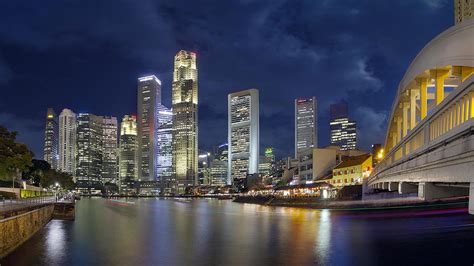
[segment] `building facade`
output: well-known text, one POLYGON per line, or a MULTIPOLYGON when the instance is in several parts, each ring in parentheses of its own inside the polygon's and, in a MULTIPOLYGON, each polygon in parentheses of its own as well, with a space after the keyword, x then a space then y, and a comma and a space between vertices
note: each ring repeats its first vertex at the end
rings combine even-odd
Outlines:
POLYGON ((197 184, 198 156, 198 72, 195 53, 181 50, 176 55, 174 59, 174 66, 172 90, 172 105, 173 117, 172 128, 173 132, 172 149, 173 158, 172 163, 177 186, 177 193, 184 193, 187 187, 193 186, 197 184))
POLYGON ((76 162, 76 185, 79 190, 86 191, 97 190, 101 188, 102 184, 102 171, 103 149, 103 117, 87 113, 79 113, 77 117, 77 134, 76 145, 77 149, 76 162))
POLYGON ((158 121, 157 142, 156 170, 157 174, 157 179, 164 191, 169 192, 174 192, 176 188, 176 184, 173 173, 172 164, 172 111, 161 104, 159 107, 158 121))
POLYGON ((455 25, 463 21, 468 19, 472 19, 474 16, 474 0, 454 0, 455 25))
POLYGON ((335 145, 339 146, 343 150, 351 150, 356 149, 357 143, 356 122, 349 120, 348 115, 348 110, 347 103, 342 102, 340 103, 332 104, 330 107, 330 119, 331 141, 331 145, 335 145))
POLYGON ((58 143, 59 145, 58 120, 56 114, 52 108, 48 108, 46 118, 45 132, 44 147, 44 160, 48 162, 52 169, 58 169, 59 164, 58 143))
POLYGON ((161 82, 155 75, 151 75, 138 78, 138 94, 137 98, 138 118, 137 124, 138 132, 138 179, 144 181, 156 181, 156 161, 155 156, 157 147, 156 134, 158 127, 158 107, 161 103, 161 82))
POLYGON ((102 143, 103 147, 102 150, 103 154, 102 161, 102 183, 109 183, 118 184, 118 122, 116 117, 104 116, 102 123, 102 134, 103 138, 102 143))
POLYGON ((317 103, 316 96, 308 99, 296 99, 295 102, 295 158, 298 158, 298 151, 308 148, 318 147, 318 130, 317 107, 317 103))
POLYGON ((228 94, 228 145, 228 175, 227 182, 231 185, 234 179, 239 179, 246 178, 246 175, 258 174, 259 156, 259 94, 257 89, 251 89, 228 94))
POLYGON ((359 185, 363 183, 363 179, 368 177, 372 170, 372 155, 368 154, 358 155, 360 156, 347 157, 333 169, 333 173, 332 178, 326 181, 327 182, 337 187, 352 185, 359 185))
POLYGON ((59 146, 58 150, 59 156, 59 167, 58 167, 60 171, 74 175, 76 162, 75 163, 76 151, 76 114, 69 109, 63 109, 59 116, 59 146))
POLYGON ((138 142, 137 125, 136 116, 125 115, 122 120, 120 132, 119 157, 119 189, 120 193, 126 194, 132 191, 134 182, 138 180, 138 168, 137 170, 138 162, 138 142))

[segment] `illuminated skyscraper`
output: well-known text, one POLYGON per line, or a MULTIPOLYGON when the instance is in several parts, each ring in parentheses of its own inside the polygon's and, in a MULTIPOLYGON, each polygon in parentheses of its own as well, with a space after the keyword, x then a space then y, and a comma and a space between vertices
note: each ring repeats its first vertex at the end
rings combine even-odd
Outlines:
POLYGON ((472 19, 474 16, 474 0, 454 0, 455 23, 456 24, 461 22, 467 19, 472 19))
POLYGON ((60 171, 75 175, 75 167, 76 145, 76 114, 69 109, 63 109, 59 116, 59 167, 58 167, 60 171))
POLYGON ((133 185, 133 181, 138 180, 137 159, 138 150, 137 127, 136 116, 125 115, 122 120, 120 133, 119 156, 119 178, 120 180, 119 185, 120 193, 126 193, 131 190, 133 185))
POLYGON ((138 179, 144 181, 152 181, 156 180, 156 161, 155 156, 157 152, 156 134, 158 126, 158 107, 161 103, 161 81, 156 76, 152 75, 150 76, 140 77, 138 80, 138 101, 137 105, 138 109, 138 171, 138 179))
POLYGON ((244 178, 248 175, 258 173, 259 155, 259 94, 257 89, 250 89, 229 94, 228 97, 228 140, 229 146, 228 159, 228 176, 227 181, 230 185, 234 179, 240 179, 244 178))
POLYGON ((210 162, 209 173, 209 181, 210 185, 215 186, 223 186, 227 185, 228 173, 228 147, 227 143, 215 147, 214 156, 210 162))
POLYGON ((76 163, 76 177, 77 181, 76 184, 79 189, 87 190, 91 189, 92 190, 100 189, 102 182, 102 171, 103 149, 103 117, 87 113, 79 113, 77 117, 77 133, 76 146, 77 150, 76 163))
POLYGON ((296 99, 295 102, 295 158, 298 158, 298 151, 304 149, 318 146, 318 129, 317 122, 318 124, 317 115, 317 101, 315 97, 308 99, 296 99))
POLYGON ((174 59, 174 66, 172 90, 172 101, 173 121, 172 125, 173 131, 173 158, 172 162, 173 168, 173 173, 176 178, 178 193, 183 193, 188 186, 192 186, 197 183, 198 155, 198 72, 196 62, 196 53, 181 50, 176 55, 174 59))
POLYGON ((160 181, 161 188, 169 192, 174 192, 176 184, 175 185, 172 169, 172 111, 164 106, 160 104, 159 107, 158 120, 157 143, 156 169, 157 175, 157 180, 160 181))
POLYGON ((58 168, 58 162, 59 158, 58 151, 58 119, 55 112, 52 108, 48 108, 46 118, 45 132, 44 149, 44 160, 48 162, 51 166, 53 170, 58 168))
POLYGON ((330 118, 331 140, 331 144, 339 146, 343 150, 352 150, 356 149, 357 142, 356 129, 356 121, 350 121, 348 117, 348 110, 347 103, 342 102, 340 103, 332 104, 330 107, 330 118))
POLYGON ((103 136, 102 147, 103 156, 102 161, 102 182, 105 183, 109 182, 112 183, 118 183, 118 153, 118 123, 116 117, 104 116, 102 123, 103 136))

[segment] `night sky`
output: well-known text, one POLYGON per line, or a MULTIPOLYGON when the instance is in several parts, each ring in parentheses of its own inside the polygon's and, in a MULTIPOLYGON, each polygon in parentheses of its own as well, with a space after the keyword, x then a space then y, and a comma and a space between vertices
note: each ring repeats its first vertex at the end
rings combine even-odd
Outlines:
POLYGON ((294 98, 316 96, 319 104, 319 146, 329 145, 329 104, 341 100, 348 100, 350 117, 358 122, 359 148, 368 149, 372 143, 383 142, 387 120, 398 83, 411 61, 427 42, 453 24, 453 1, 449 0, 318 0, 298 1, 292 0, 188 1, 116 0, 110 1, 88 0, 32 1, 1 1, 0 9, 0 124, 19 132, 19 139, 29 145, 38 158, 42 158, 44 120, 47 107, 53 107, 58 114, 64 108, 101 115, 112 115, 120 118, 125 114, 136 113, 137 76, 155 74, 162 82, 163 103, 170 108, 171 81, 174 54, 181 49, 195 51, 198 57, 199 81, 199 147, 205 150, 227 141, 227 93, 256 87, 260 92, 260 147, 274 146, 278 157, 292 155, 294 143, 294 98))

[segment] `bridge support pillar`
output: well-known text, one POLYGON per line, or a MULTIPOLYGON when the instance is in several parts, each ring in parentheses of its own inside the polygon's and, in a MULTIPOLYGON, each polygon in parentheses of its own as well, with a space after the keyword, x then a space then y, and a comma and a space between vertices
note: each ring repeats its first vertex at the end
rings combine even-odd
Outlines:
POLYGON ((471 188, 468 190, 467 188, 459 187, 437 186, 433 183, 429 182, 420 182, 418 188, 418 197, 423 200, 430 200, 449 197, 462 196, 466 196, 470 192, 471 188))
POLYGON ((384 190, 388 190, 389 186, 389 182, 383 182, 382 185, 382 189, 384 190))
POLYGON ((404 182, 400 182, 398 185, 398 190, 399 194, 403 194, 412 193, 418 192, 418 187, 415 185, 404 182))
POLYGON ((399 186, 399 182, 389 182, 388 186, 388 190, 391 191, 397 191, 399 186))

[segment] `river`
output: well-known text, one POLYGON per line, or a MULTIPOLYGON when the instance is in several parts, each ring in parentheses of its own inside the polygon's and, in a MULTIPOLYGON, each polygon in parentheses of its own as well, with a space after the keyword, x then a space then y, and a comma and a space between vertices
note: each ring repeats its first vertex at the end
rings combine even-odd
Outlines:
POLYGON ((177 199, 134 199, 127 203, 98 199, 84 199, 76 202, 76 221, 52 220, 28 241, 0 262, 2 265, 411 265, 452 265, 459 264, 472 265, 474 261, 474 216, 469 216, 463 208, 446 211, 425 210, 390 212, 343 212, 267 206, 234 203, 228 200, 206 199, 181 200, 177 199))

